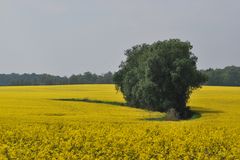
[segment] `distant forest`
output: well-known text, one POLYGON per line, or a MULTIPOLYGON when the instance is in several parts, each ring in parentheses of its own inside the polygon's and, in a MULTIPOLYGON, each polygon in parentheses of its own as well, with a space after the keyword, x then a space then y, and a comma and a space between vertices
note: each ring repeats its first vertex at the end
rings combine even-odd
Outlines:
POLYGON ((36 73, 28 74, 18 74, 14 73, 10 74, 0 74, 0 85, 3 86, 10 86, 29 85, 53 85, 72 84, 109 84, 113 83, 112 79, 113 75, 111 72, 109 72, 105 74, 99 75, 90 72, 86 72, 83 74, 73 75, 69 77, 53 76, 55 75, 45 74, 34 74, 36 73))
MULTIPOLYGON (((90 72, 86 72, 83 74, 73 75, 69 77, 53 76, 55 75, 45 74, 34 74, 36 73, 28 74, 18 74, 14 73, 10 74, 0 74, 0 86, 10 86, 31 85, 52 85, 73 84, 112 84, 113 82, 112 77, 113 79, 113 74, 114 73, 110 72, 100 75, 98 75, 90 72)), ((208 79, 208 80, 205 85, 218 86, 240 86, 240 67, 233 66, 229 66, 222 69, 212 69, 202 70, 200 71, 207 75, 208 79)))
POLYGON ((208 79, 208 80, 205 85, 218 86, 240 86, 240 67, 232 66, 228 66, 223 69, 211 69, 211 68, 206 70, 202 70, 203 73, 207 75, 208 79))

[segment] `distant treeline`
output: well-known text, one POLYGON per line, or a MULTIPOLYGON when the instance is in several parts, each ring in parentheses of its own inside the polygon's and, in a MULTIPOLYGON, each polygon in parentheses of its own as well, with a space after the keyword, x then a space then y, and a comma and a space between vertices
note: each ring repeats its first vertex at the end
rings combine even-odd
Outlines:
MULTIPOLYGON (((14 73, 10 74, 0 74, 0 84, 1 86, 22 85, 51 85, 72 84, 112 84, 113 82, 113 73, 109 72, 105 74, 99 75, 90 72, 86 72, 83 74, 73 75, 69 77, 53 76, 55 75, 45 74, 34 74, 36 73, 28 74, 18 74, 14 73)), ((240 86, 240 67, 233 66, 229 66, 222 69, 213 69, 201 70, 201 73, 202 72, 208 76, 208 80, 205 85, 220 86, 240 86)))
POLYGON ((99 75, 90 72, 86 72, 83 74, 73 75, 69 77, 53 76, 55 75, 45 74, 34 74, 36 73, 28 74, 18 74, 14 73, 10 74, 0 74, 0 85, 3 86, 10 86, 15 85, 13 86, 24 85, 52 85, 71 84, 109 84, 113 83, 112 79, 113 75, 111 72, 109 72, 105 74, 99 75))
POLYGON ((206 85, 217 86, 240 86, 240 67, 233 66, 229 66, 222 69, 211 69, 211 68, 206 70, 202 70, 203 73, 207 75, 208 78, 208 82, 207 80, 206 85))

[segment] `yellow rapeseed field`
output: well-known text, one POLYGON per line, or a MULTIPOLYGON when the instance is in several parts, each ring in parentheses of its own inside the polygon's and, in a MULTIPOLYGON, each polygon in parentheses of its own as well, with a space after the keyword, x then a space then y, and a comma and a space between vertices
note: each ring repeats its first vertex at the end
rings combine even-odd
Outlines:
POLYGON ((93 100, 124 102, 121 94, 116 92, 114 85, 66 85, 62 86, 40 86, 6 87, 0 87, 0 159, 104 159, 200 159, 240 159, 240 87, 204 87, 194 92, 189 103, 193 110, 200 112, 203 115, 199 118, 191 120, 174 122, 157 120, 164 114, 157 112, 153 112, 132 108, 107 104, 92 103, 71 101, 60 101, 55 99, 74 98, 87 98, 93 100))

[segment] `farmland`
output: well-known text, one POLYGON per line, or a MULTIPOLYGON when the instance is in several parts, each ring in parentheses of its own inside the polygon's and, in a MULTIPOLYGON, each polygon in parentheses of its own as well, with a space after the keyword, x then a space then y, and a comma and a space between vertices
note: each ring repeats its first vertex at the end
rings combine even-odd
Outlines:
POLYGON ((59 159, 240 159, 240 87, 215 87, 205 86, 193 93, 189 102, 189 106, 194 110, 201 113, 201 117, 195 119, 183 121, 159 121, 159 117, 163 117, 163 113, 157 112, 152 112, 144 110, 122 106, 100 103, 94 103, 71 101, 71 99, 85 98, 92 100, 97 100, 113 102, 124 102, 122 95, 116 91, 114 85, 61 85, 57 86, 31 86, 9 87, 0 87, 0 159, 50 159, 54 158, 59 159), (69 101, 61 101, 57 99, 70 99, 69 101))

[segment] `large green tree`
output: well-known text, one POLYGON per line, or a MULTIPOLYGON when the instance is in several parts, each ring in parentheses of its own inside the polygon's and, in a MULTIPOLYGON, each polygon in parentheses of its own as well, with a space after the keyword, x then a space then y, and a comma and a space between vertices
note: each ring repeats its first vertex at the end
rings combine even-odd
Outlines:
POLYGON ((187 118, 189 115, 189 110, 186 104, 193 89, 200 87, 202 83, 206 82, 206 77, 202 73, 198 71, 196 66, 197 58, 191 51, 192 45, 188 42, 183 42, 178 39, 172 39, 164 41, 158 41, 150 45, 147 44, 137 45, 125 51, 125 55, 127 56, 126 61, 121 63, 119 71, 116 72, 113 79, 117 87, 123 94, 128 104, 127 105, 159 111, 167 111, 171 108, 174 108, 179 114, 180 118, 187 118))

